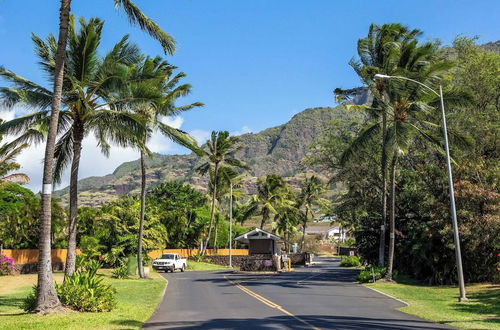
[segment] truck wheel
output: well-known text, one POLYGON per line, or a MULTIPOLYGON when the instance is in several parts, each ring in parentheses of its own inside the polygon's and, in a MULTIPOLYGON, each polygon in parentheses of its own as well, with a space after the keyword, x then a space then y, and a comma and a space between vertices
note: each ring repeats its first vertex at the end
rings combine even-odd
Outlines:
POLYGON ((184 263, 181 269, 181 272, 184 272, 185 270, 185 265, 184 263))

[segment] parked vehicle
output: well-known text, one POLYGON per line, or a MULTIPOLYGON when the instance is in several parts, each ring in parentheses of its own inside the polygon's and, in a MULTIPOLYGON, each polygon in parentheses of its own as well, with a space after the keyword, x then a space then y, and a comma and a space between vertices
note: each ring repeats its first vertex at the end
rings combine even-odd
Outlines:
POLYGON ((187 266, 187 259, 183 258, 177 253, 167 253, 162 255, 153 261, 153 268, 156 270, 161 270, 173 272, 178 269, 182 272, 184 272, 187 266))

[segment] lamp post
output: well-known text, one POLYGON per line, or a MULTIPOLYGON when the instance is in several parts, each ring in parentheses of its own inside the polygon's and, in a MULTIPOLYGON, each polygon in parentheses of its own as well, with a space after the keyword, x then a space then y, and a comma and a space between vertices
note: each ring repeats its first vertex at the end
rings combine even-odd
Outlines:
POLYGON ((230 183, 230 199, 229 216, 230 220, 229 218, 229 267, 232 268, 232 211, 233 191, 233 185, 231 180, 230 183))
POLYGON ((455 250, 460 293, 459 302, 469 301, 466 297, 462 263, 459 235, 456 211, 452 173, 449 148, 448 137, 442 89, 441 84, 439 87, 439 93, 430 87, 416 80, 401 76, 392 76, 379 74, 375 74, 374 79, 398 79, 410 81, 423 87, 435 94, 440 98, 440 102, 442 121, 443 131, 445 146, 446 157, 448 178, 450 198, 450 206, 453 228, 454 234, 455 250))

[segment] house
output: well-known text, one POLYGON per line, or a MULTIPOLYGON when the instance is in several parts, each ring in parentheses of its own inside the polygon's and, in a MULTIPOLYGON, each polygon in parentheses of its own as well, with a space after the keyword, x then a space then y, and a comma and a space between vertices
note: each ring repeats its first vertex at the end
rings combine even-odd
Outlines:
POLYGON ((317 226, 310 226, 306 227, 306 235, 310 235, 319 236, 322 240, 332 239, 336 240, 345 241, 348 237, 347 233, 344 228, 337 224, 332 226, 328 225, 317 226))

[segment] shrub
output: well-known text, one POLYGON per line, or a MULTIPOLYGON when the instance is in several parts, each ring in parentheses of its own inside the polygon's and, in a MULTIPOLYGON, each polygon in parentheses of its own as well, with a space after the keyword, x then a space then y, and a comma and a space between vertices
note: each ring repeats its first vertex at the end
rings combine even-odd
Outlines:
POLYGON ((76 310, 84 312, 97 312, 110 311, 116 307, 116 290, 110 285, 102 283, 103 278, 89 272, 78 272, 66 278, 62 284, 56 284, 56 290, 61 303, 76 310))
POLYGON ((350 256, 343 258, 340 263, 340 266, 345 267, 357 267, 361 265, 361 262, 359 257, 357 256, 350 256))
POLYGON ((33 311, 36 306, 36 304, 37 298, 36 300, 37 294, 37 287, 35 284, 32 288, 32 292, 24 299, 21 306, 24 311, 29 312, 33 311))
POLYGON ((380 279, 384 276, 386 272, 386 268, 385 267, 375 266, 369 266, 371 267, 367 267, 361 271, 360 272, 357 277, 357 280, 361 283, 367 283, 376 281, 380 279))
POLYGON ((126 279, 130 277, 130 274, 129 269, 127 264, 122 260, 121 262, 120 260, 120 266, 117 268, 112 272, 112 276, 113 278, 122 279, 126 279))
POLYGON ((15 272, 14 259, 12 258, 10 258, 2 254, 0 254, 0 276, 3 275, 9 275, 14 273, 15 272))

